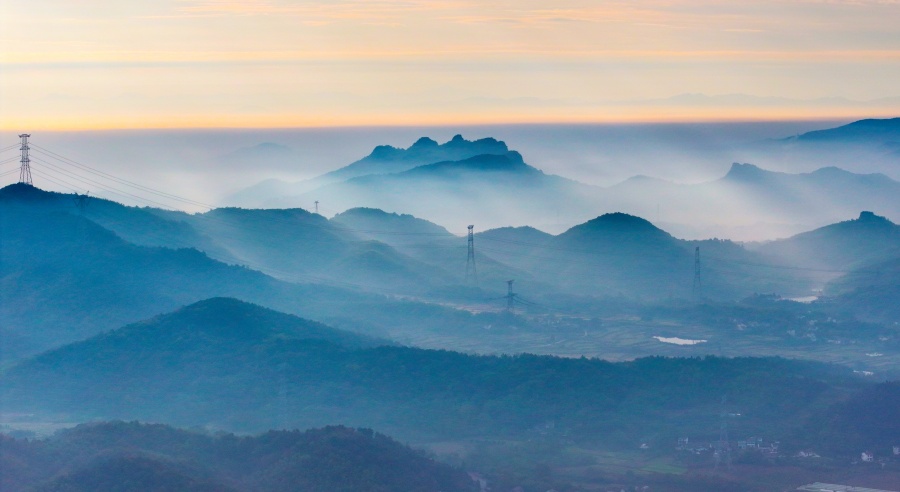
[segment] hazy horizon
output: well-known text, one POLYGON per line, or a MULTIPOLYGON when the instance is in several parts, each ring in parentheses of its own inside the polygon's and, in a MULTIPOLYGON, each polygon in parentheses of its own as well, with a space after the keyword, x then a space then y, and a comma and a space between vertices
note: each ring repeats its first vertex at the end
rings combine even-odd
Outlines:
MULTIPOLYGON (((496 138, 523 155, 525 162, 547 173, 602 187, 613 186, 635 176, 646 176, 684 184, 711 182, 724 176, 734 162, 753 164, 765 170, 797 174, 835 165, 856 173, 885 173, 896 181, 900 175, 882 162, 853 159, 838 155, 783 156, 759 150, 762 144, 809 131, 837 127, 848 120, 692 123, 480 125, 269 129, 126 130, 31 133, 33 144, 114 176, 207 205, 189 204, 156 196, 149 201, 115 191, 118 185, 69 176, 43 164, 48 156, 33 153, 36 184, 48 190, 89 193, 133 205, 203 211, 210 207, 236 205, 227 198, 235 192, 270 179, 296 183, 330 172, 364 157, 380 144, 406 148, 423 136, 443 143, 460 133, 465 139, 496 138)), ((769 224, 751 217, 740 218, 724 212, 713 223, 709 217, 689 224, 676 217, 685 215, 684 204, 660 203, 658 198, 648 197, 646 206, 628 205, 586 213, 574 210, 559 224, 537 224, 524 217, 514 223, 489 223, 482 228, 512 225, 535 225, 555 234, 601 213, 623 211, 643 217, 684 238, 726 237, 738 240, 773 239, 821 226, 830 222, 769 224)), ((320 210, 329 217, 344 210, 327 197, 320 197, 320 210)), ((461 226, 442 217, 421 217, 462 232, 461 226)), ((401 206, 388 212, 416 214, 414 209, 401 206)), ((19 164, 14 160, 3 165, 0 172, 12 170, 19 164)), ((18 137, 9 132, 2 137, 13 144, 18 137)), ((312 211, 314 203, 291 203, 312 211)), ((18 176, 11 172, 4 179, 10 183, 18 176)), ((875 210, 895 220, 889 211, 875 210)), ((361 203, 357 206, 379 206, 374 203, 361 203)))

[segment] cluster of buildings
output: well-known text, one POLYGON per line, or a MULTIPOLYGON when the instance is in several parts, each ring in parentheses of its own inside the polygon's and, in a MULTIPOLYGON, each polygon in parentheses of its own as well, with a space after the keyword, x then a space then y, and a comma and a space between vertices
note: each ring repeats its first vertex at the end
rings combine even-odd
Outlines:
MULTIPOLYGON (((767 441, 760 437, 753 437, 736 441, 737 449, 742 450, 756 450, 767 456, 774 457, 779 455, 780 441, 767 441)), ((691 443, 688 437, 678 438, 676 449, 678 451, 690 452, 694 454, 700 454, 708 452, 715 452, 720 446, 720 442, 704 443, 691 443)), ((731 442, 726 444, 731 447, 731 442)))
POLYGON ((738 448, 742 450, 757 450, 767 456, 773 457, 778 455, 780 445, 780 441, 774 441, 766 442, 762 437, 750 437, 744 440, 739 440, 737 443, 738 448))
MULTIPOLYGON (((900 460, 900 446, 896 445, 892 447, 892 456, 882 457, 877 460, 877 461, 883 463, 890 460, 900 460)), ((876 458, 875 453, 871 451, 862 451, 860 457, 860 462, 865 463, 872 463, 876 462, 876 458)))

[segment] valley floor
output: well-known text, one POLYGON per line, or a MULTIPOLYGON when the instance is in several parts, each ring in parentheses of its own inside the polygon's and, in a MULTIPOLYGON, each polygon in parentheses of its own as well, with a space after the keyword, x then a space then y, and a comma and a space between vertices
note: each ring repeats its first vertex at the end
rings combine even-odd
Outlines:
POLYGON ((588 319, 559 316, 528 317, 520 315, 501 324, 485 324, 480 332, 395 331, 390 334, 392 338, 410 346, 484 354, 504 354, 527 353, 568 357, 591 357, 614 361, 622 361, 649 356, 687 357, 709 355, 730 357, 753 356, 772 356, 839 364, 879 379, 894 377, 900 372, 900 351, 877 340, 836 341, 832 340, 785 340, 785 336, 742 332, 723 333, 721 329, 669 320, 644 320, 636 316, 621 316, 588 319), (657 338, 700 342, 693 344, 668 343, 657 338))

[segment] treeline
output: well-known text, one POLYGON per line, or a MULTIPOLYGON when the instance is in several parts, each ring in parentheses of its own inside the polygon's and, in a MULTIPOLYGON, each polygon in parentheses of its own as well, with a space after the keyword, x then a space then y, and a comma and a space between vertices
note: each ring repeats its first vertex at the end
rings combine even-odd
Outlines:
POLYGON ((470 492, 478 489, 466 473, 436 461, 379 433, 366 429, 331 427, 304 431, 271 431, 253 438, 226 434, 214 436, 160 425, 118 422, 81 425, 44 440, 18 440, 0 435, 0 489, 11 492, 29 490, 44 492, 132 492, 152 490, 159 492, 256 491, 389 492, 398 491, 421 492, 470 492))
POLYGON ((617 363, 594 359, 527 355, 485 356, 398 346, 376 346, 379 342, 231 299, 210 299, 178 311, 51 351, 11 368, 0 376, 0 395, 6 412, 63 415, 71 421, 134 419, 255 433, 274 428, 309 428, 335 424, 377 428, 404 439, 515 438, 550 435, 587 445, 633 449, 643 441, 661 449, 673 446, 679 436, 699 440, 717 438, 722 411, 728 413, 731 432, 736 438, 756 436, 785 441, 810 421, 823 422, 840 409, 842 402, 859 400, 862 391, 882 391, 844 367, 776 358, 652 357, 617 363))

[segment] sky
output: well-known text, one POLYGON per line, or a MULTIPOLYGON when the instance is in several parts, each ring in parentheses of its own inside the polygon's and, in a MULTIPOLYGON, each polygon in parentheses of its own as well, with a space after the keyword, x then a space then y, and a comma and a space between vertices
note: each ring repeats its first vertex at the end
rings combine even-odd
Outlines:
POLYGON ((121 1, 3 0, 0 13, 0 129, 14 131, 143 128, 315 127, 320 126, 480 124, 497 123, 793 119, 895 116, 900 108, 900 0, 757 0, 752 2, 727 0, 539 1, 397 0, 393 1, 213 0, 141 0, 121 1))

